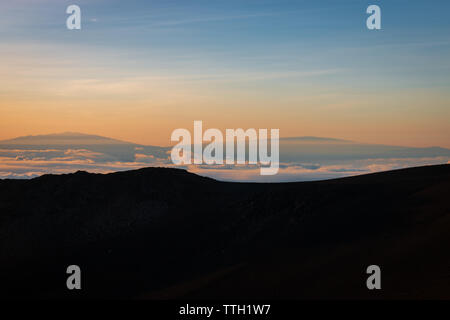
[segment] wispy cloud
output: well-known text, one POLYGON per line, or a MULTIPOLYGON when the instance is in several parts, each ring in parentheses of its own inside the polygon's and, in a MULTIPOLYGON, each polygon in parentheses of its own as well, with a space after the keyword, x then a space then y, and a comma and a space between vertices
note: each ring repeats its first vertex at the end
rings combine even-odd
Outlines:
POLYGON ((273 13, 260 13, 258 14, 234 15, 225 15, 205 16, 187 19, 171 20, 156 22, 155 21, 154 25, 159 26, 175 26, 180 25, 200 23, 211 22, 225 21, 234 20, 247 19, 264 17, 273 16, 273 13))

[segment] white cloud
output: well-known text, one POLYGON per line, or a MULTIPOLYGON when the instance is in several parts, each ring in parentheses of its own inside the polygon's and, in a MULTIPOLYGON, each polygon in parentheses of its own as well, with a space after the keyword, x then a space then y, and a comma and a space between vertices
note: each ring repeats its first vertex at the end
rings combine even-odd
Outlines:
MULTIPOLYGON (((74 172, 80 170, 102 173, 136 169, 149 166, 160 167, 175 167, 164 154, 159 156, 146 152, 144 147, 137 148, 133 147, 124 154, 114 149, 109 150, 110 154, 91 150, 87 148, 45 149, 41 147, 28 150, 15 147, 12 149, 0 149, 0 178, 30 178, 47 173, 57 174, 74 172)), ((191 172, 221 180, 234 181, 279 182, 317 180, 335 178, 417 166, 450 163, 450 157, 446 156, 438 157, 379 158, 367 159, 326 160, 311 162, 280 162, 278 174, 273 176, 261 176, 259 165, 186 165, 187 170, 191 172)))

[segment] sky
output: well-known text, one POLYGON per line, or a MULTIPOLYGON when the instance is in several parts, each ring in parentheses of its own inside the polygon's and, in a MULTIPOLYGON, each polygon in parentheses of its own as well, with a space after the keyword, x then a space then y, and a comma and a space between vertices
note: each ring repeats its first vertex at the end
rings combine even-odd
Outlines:
POLYGON ((375 0, 235 1, 135 1, 16 0, 0 2, 0 140, 26 135, 55 133, 68 131, 96 134, 147 145, 169 145, 171 132, 179 127, 193 130, 193 120, 202 120, 206 128, 280 128, 280 136, 315 136, 339 138, 371 143, 422 147, 433 146, 450 147, 450 1, 375 0), (72 4, 80 6, 82 14, 82 30, 67 30, 66 25, 66 7, 72 4), (366 8, 373 3, 379 5, 382 13, 382 30, 366 29, 366 8))

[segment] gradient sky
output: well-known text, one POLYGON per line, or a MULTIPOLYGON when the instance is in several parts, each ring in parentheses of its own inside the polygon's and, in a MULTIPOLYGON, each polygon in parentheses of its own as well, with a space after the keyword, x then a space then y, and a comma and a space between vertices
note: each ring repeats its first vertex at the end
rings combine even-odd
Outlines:
POLYGON ((171 132, 178 127, 192 130, 193 120, 203 120, 204 127, 231 128, 279 128, 281 136, 324 136, 376 143, 412 146, 450 146, 450 1, 373 0, 241 1, 134 1, 17 0, 0 2, 0 140, 25 135, 72 131, 103 135, 144 144, 169 145, 171 132), (366 27, 366 7, 376 3, 382 8, 382 31, 369 31, 366 27), (82 11, 82 30, 67 30, 65 24, 68 15, 64 12, 69 4, 78 4, 82 11))

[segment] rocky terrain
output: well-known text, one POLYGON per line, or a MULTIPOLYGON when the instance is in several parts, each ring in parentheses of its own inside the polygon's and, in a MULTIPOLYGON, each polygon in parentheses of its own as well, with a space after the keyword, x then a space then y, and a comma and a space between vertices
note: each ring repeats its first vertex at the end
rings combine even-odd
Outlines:
POLYGON ((316 182, 265 184, 219 182, 178 169, 150 168, 110 174, 92 174, 83 172, 61 175, 47 175, 29 180, 0 180, 0 296, 12 298, 38 297, 81 298, 138 298, 161 299, 188 298, 277 298, 281 299, 404 298, 450 298, 450 165, 436 165, 316 182), (382 290, 369 291, 366 287, 366 267, 373 264, 380 265, 382 272, 382 290), (66 287, 66 267, 72 264, 79 265, 82 271, 82 290, 69 291, 66 287))

